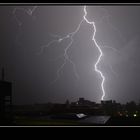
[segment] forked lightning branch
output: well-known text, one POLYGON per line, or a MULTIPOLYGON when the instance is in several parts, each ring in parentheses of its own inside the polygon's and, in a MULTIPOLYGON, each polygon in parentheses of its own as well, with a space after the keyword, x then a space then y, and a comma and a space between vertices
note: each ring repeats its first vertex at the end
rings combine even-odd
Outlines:
POLYGON ((100 53, 100 54, 94 66, 95 71, 100 75, 102 79, 101 84, 102 95, 101 100, 104 100, 105 94, 104 86, 105 78, 103 74, 98 68, 99 67, 97 67, 100 62, 103 55, 103 53, 100 47, 97 43, 95 39, 96 31, 96 29, 95 22, 92 22, 88 21, 87 17, 87 13, 86 6, 84 6, 83 9, 84 13, 83 17, 81 21, 74 32, 69 33, 65 36, 56 40, 53 40, 46 45, 42 46, 41 51, 41 52, 46 48, 53 44, 54 43, 60 43, 64 40, 68 38, 71 40, 69 44, 68 44, 64 50, 64 54, 63 55, 64 59, 64 63, 58 68, 57 72, 57 76, 56 78, 51 84, 55 83, 59 78, 60 77, 60 73, 62 72, 64 67, 67 63, 68 62, 73 66, 73 70, 75 74, 76 78, 79 78, 79 76, 77 72, 75 63, 71 60, 68 54, 68 51, 72 45, 74 40, 74 35, 80 30, 81 24, 85 21, 87 22, 85 23, 92 25, 93 31, 94 31, 92 39, 93 40, 95 45, 98 49, 100 53))
MULTIPOLYGON (((58 39, 53 40, 47 44, 42 46, 41 49, 40 53, 38 54, 41 54, 43 52, 44 48, 50 47, 54 43, 60 43, 64 40, 69 38, 70 39, 70 43, 68 44, 64 50, 64 55, 63 53, 64 61, 61 66, 57 69, 57 75, 56 79, 51 82, 52 85, 55 82, 60 78, 60 74, 63 70, 64 66, 68 63, 72 64, 73 70, 77 79, 79 78, 79 76, 77 72, 75 63, 71 60, 68 54, 68 50, 69 50, 73 43, 75 34, 80 30, 81 25, 84 21, 88 24, 92 25, 93 31, 93 35, 92 39, 95 45, 100 53, 98 58, 94 66, 94 70, 100 75, 101 79, 101 87, 102 93, 101 100, 104 100, 105 94, 104 84, 105 82, 105 78, 102 72, 98 69, 98 65, 100 62, 103 55, 103 53, 100 47, 96 41, 95 37, 96 33, 96 28, 95 23, 94 21, 90 22, 87 18, 87 7, 85 6, 84 5, 83 10, 84 14, 82 19, 80 23, 78 25, 75 31, 67 34, 67 35, 63 37, 59 37, 58 39)), ((23 10, 25 9, 18 8, 14 9, 13 14, 14 14, 17 21, 20 27, 22 24, 18 19, 15 14, 16 12, 16 10, 23 10)), ((25 11, 28 15, 32 16, 33 13, 37 7, 36 5, 32 10, 26 10, 25 11)))

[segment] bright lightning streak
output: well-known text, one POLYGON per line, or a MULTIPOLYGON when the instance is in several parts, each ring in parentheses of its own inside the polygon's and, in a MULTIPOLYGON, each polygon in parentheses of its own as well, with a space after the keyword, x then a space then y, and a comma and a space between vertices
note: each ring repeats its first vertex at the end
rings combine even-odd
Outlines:
MULTIPOLYGON (((102 79, 101 86, 102 91, 102 95, 101 100, 104 100, 105 94, 104 84, 105 82, 105 78, 102 72, 98 69, 98 65, 100 62, 103 55, 102 49, 105 48, 109 48, 118 53, 120 53, 119 51, 114 48, 107 46, 99 46, 96 40, 95 41, 96 29, 95 22, 91 22, 85 17, 87 17, 87 13, 86 6, 84 6, 83 9, 84 13, 83 17, 81 21, 78 25, 74 32, 69 33, 63 37, 61 36, 51 35, 56 38, 55 39, 51 41, 46 45, 42 46, 40 53, 37 54, 39 54, 43 52, 44 48, 48 48, 49 47, 55 43, 59 43, 60 44, 66 39, 70 39, 70 41, 69 43, 64 50, 64 51, 63 55, 59 56, 59 58, 62 57, 64 57, 64 61, 57 71, 57 76, 55 80, 52 83, 56 82, 60 77, 60 75, 63 70, 64 66, 68 63, 70 63, 71 64, 73 68, 73 72, 74 72, 76 78, 79 79, 79 76, 76 67, 75 63, 73 62, 68 54, 68 52, 74 41, 74 37, 76 33, 80 30, 81 25, 84 21, 89 24, 92 25, 94 31, 92 40, 94 41, 95 45, 99 51, 100 53, 98 58, 94 66, 96 72, 99 73, 102 79)), ((32 17, 37 7, 38 6, 33 6, 35 7, 27 9, 20 7, 18 7, 13 10, 13 14, 17 23, 19 27, 19 32, 20 34, 22 30, 22 28, 21 28, 23 24, 22 21, 20 21, 17 15, 17 11, 22 11, 27 14, 31 17, 32 17)), ((124 40, 124 39, 120 31, 114 26, 109 22, 109 16, 110 16, 107 10, 105 9, 104 9, 106 14, 105 15, 105 16, 101 18, 99 22, 104 21, 102 20, 107 19, 107 21, 113 29, 119 33, 120 37, 124 40)), ((116 75, 116 74, 113 69, 111 65, 109 66, 112 72, 116 75)), ((19 35, 19 34, 16 37, 16 41, 18 41, 19 35)))
MULTIPOLYGON (((51 45, 56 42, 59 43, 60 43, 64 40, 69 38, 71 40, 69 44, 68 44, 64 50, 64 55, 63 53, 64 61, 63 63, 57 71, 57 76, 56 78, 52 83, 56 82, 60 76, 60 72, 62 72, 64 67, 67 63, 68 62, 72 64, 75 75, 78 80, 79 76, 77 72, 75 63, 71 60, 68 54, 68 51, 72 45, 74 40, 73 38, 74 36, 79 30, 83 21, 87 21, 86 22, 87 23, 93 26, 94 31, 92 40, 93 40, 100 53, 100 54, 94 67, 95 67, 95 71, 99 73, 100 74, 102 79, 101 86, 101 87, 103 94, 101 98, 101 100, 103 100, 105 96, 105 92, 104 87, 105 78, 103 74, 98 68, 99 67, 97 67, 103 55, 103 53, 100 47, 97 43, 95 39, 96 29, 95 23, 93 22, 88 21, 89 20, 85 17, 87 16, 86 6, 84 6, 84 14, 83 18, 74 32, 72 32, 61 38, 53 40, 46 45, 41 48, 41 52, 46 48, 50 46, 51 45)), ((27 10, 23 8, 15 8, 13 11, 13 13, 17 22, 20 28, 22 26, 22 22, 17 18, 16 13, 17 10, 22 10, 28 14, 30 16, 34 15, 33 14, 33 13, 37 7, 38 6, 34 6, 33 9, 29 9, 27 10)))
POLYGON ((102 72, 98 69, 97 65, 98 65, 100 61, 102 56, 103 56, 103 53, 101 49, 97 43, 95 39, 96 31, 96 27, 94 22, 87 21, 89 20, 85 17, 87 16, 86 6, 84 6, 84 18, 83 16, 84 19, 87 23, 92 25, 94 30, 93 36, 92 40, 93 40, 100 53, 100 54, 96 63, 95 64, 95 71, 99 73, 101 75, 102 79, 101 86, 103 94, 101 98, 101 100, 104 100, 105 94, 104 86, 105 78, 102 72))
POLYGON ((61 43, 64 40, 68 38, 70 38, 71 41, 70 42, 67 46, 64 51, 64 62, 57 71, 57 77, 52 83, 56 82, 60 76, 60 71, 61 73, 63 69, 67 62, 67 61, 71 63, 73 65, 73 69, 75 74, 78 79, 79 77, 79 76, 76 70, 76 66, 75 64, 70 58, 68 54, 68 51, 73 43, 74 39, 73 40, 74 35, 78 32, 80 28, 82 23, 85 21, 87 22, 85 23, 87 23, 93 26, 94 31, 92 40, 93 40, 100 53, 99 57, 98 58, 97 63, 96 61, 94 68, 95 66, 95 71, 99 73, 101 76, 102 80, 101 84, 102 94, 103 92, 101 99, 102 100, 104 100, 105 94, 104 86, 105 78, 103 74, 98 68, 99 67, 97 67, 103 55, 103 53, 100 47, 97 43, 95 39, 96 31, 96 27, 94 22, 92 22, 88 21, 89 20, 85 17, 87 16, 86 6, 84 6, 84 14, 83 18, 74 32, 68 34, 62 38, 57 39, 59 40, 54 40, 50 42, 41 49, 41 53, 44 49, 44 48, 48 47, 54 43, 55 42, 61 43))

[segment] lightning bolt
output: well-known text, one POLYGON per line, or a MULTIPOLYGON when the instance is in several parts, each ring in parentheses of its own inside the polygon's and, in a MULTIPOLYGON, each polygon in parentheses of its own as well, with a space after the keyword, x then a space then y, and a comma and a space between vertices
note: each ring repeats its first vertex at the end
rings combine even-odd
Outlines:
MULTIPOLYGON (((73 69, 73 70, 77 79, 79 79, 79 75, 78 75, 75 63, 71 60, 68 54, 68 51, 72 45, 74 40, 73 38, 74 36, 79 30, 83 21, 84 20, 82 20, 74 32, 70 33, 63 37, 58 39, 59 40, 54 40, 47 44, 45 47, 49 47, 52 43, 56 42, 60 43, 64 40, 69 38, 71 40, 69 44, 68 44, 64 50, 64 56, 63 54, 64 58, 64 62, 57 71, 57 76, 55 80, 50 84, 52 84, 58 80, 60 76, 60 72, 62 72, 64 67, 67 63, 68 61, 71 65, 72 63, 73 69)), ((42 49, 43 52, 44 48, 44 46, 42 49)))
POLYGON ((100 74, 101 78, 102 78, 101 87, 102 91, 102 95, 101 100, 104 100, 105 94, 104 86, 105 80, 105 78, 103 74, 98 68, 99 67, 97 67, 100 62, 103 55, 103 53, 100 47, 97 43, 95 39, 96 31, 96 29, 95 22, 91 22, 86 18, 87 14, 86 6, 84 6, 84 14, 82 19, 75 31, 71 33, 69 33, 65 36, 60 38, 59 36, 55 36, 59 38, 57 39, 53 40, 48 43, 48 44, 41 47, 41 50, 39 54, 41 54, 43 52, 44 48, 48 48, 49 47, 53 44, 57 42, 57 43, 61 43, 64 40, 69 38, 71 40, 69 44, 67 46, 64 51, 64 56, 63 54, 64 60, 64 62, 63 63, 57 71, 57 76, 55 80, 50 84, 52 84, 57 81, 60 76, 60 72, 62 72, 64 67, 67 63, 68 62, 72 64, 74 72, 76 77, 79 78, 79 76, 77 72, 75 63, 71 60, 68 54, 68 51, 73 43, 74 39, 73 40, 74 35, 78 32, 80 28, 82 23, 85 21, 89 24, 92 25, 94 31, 92 40, 94 41, 95 45, 99 51, 100 53, 99 57, 98 57, 97 61, 94 66, 95 71, 100 74))
POLYGON ((105 78, 103 74, 98 68, 99 67, 97 67, 100 62, 103 55, 103 53, 100 47, 97 43, 95 37, 96 33, 96 29, 95 22, 91 22, 87 20, 89 19, 86 18, 87 15, 86 6, 84 6, 84 16, 83 17, 85 21, 89 24, 93 26, 93 29, 94 31, 92 40, 94 41, 95 45, 98 49, 100 53, 99 57, 98 57, 97 61, 94 66, 96 72, 99 73, 102 79, 101 85, 102 93, 103 93, 101 99, 102 100, 104 100, 105 94, 104 86, 105 78))
MULTIPOLYGON (((59 39, 55 39, 49 42, 48 44, 41 47, 41 51, 37 54, 41 54, 42 53, 44 49, 49 47, 53 44, 57 42, 58 43, 62 43, 62 41, 64 41, 66 39, 70 39, 70 43, 68 44, 64 50, 64 56, 63 54, 64 60, 64 62, 63 63, 57 71, 57 75, 56 79, 52 82, 51 82, 50 86, 51 85, 57 81, 60 77, 60 73, 62 72, 64 67, 67 63, 68 61, 71 65, 72 63, 74 73, 77 79, 79 79, 79 75, 77 71, 75 63, 71 60, 68 54, 68 51, 72 45, 74 40, 73 38, 75 34, 79 31, 80 28, 82 23, 83 23, 84 19, 85 18, 83 18, 74 32, 72 32, 63 37, 60 37, 59 36, 55 35, 55 37, 58 37, 60 38, 59 39)), ((62 57, 61 55, 60 57, 62 57)))
MULTIPOLYGON (((51 41, 46 45, 43 45, 39 54, 43 53, 44 49, 49 47, 53 45, 55 43, 61 44, 65 39, 69 39, 70 41, 64 50, 64 51, 63 55, 59 56, 56 60, 57 60, 61 57, 65 58, 62 64, 57 71, 57 75, 56 78, 51 84, 55 83, 60 77, 61 73, 63 70, 64 66, 68 63, 70 63, 71 64, 73 68, 73 72, 74 72, 76 78, 79 79, 79 74, 78 74, 76 66, 74 62, 73 62, 68 54, 68 52, 74 41, 74 37, 76 33, 80 30, 81 25, 84 21, 88 24, 92 25, 93 30, 93 32, 94 30, 92 39, 99 52, 100 53, 98 58, 94 66, 94 70, 101 76, 102 82, 101 80, 101 85, 102 95, 101 100, 105 100, 104 99, 106 93, 105 92, 104 86, 105 82, 105 77, 102 72, 98 69, 98 66, 103 56, 103 52, 102 50, 103 48, 107 48, 111 49, 116 52, 119 53, 119 51, 114 48, 107 46, 99 46, 95 38, 96 32, 96 28, 95 23, 94 21, 90 22, 87 18, 87 10, 85 5, 83 8, 84 13, 83 17, 81 21, 78 25, 74 32, 69 33, 66 35, 62 37, 63 36, 52 35, 55 39, 51 41)), ((27 14, 31 17, 32 17, 34 12, 38 6, 33 6, 35 7, 27 9, 20 7, 18 7, 13 10, 13 14, 17 23, 19 27, 19 32, 21 33, 22 28, 21 28, 23 24, 19 19, 16 14, 18 10, 21 11, 25 12, 27 14)), ((101 18, 99 22, 102 22, 106 17, 107 19, 107 21, 114 30, 118 32, 122 39, 124 40, 124 39, 120 31, 109 22, 109 15, 107 10, 105 9, 104 9, 106 14, 105 15, 105 16, 101 18)), ((110 68, 113 73, 116 74, 113 70, 112 66, 110 64, 110 68)), ((16 39, 18 42, 19 35, 17 35, 17 39, 16 39)))

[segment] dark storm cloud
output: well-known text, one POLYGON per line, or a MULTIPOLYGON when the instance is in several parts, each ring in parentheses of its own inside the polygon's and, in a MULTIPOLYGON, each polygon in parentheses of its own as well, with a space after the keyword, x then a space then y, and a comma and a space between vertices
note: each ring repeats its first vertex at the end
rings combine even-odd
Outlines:
MULTIPOLYGON (((57 77, 57 71, 64 62, 64 50, 70 42, 70 39, 66 39, 60 43, 53 43, 48 48, 44 48, 43 53, 39 54, 41 47, 60 36, 65 36, 67 33, 74 32, 80 22, 84 13, 82 6, 38 6, 31 15, 27 12, 33 8, 32 6, 1 6, 0 9, 0 56, 0 65, 5 67, 6 75, 6 80, 13 81, 13 97, 14 103, 30 103, 54 101, 57 102, 64 102, 66 99, 75 100, 80 97, 84 97, 90 100, 96 101, 100 101, 102 94, 100 86, 101 80, 99 75, 94 70, 94 65, 99 57, 99 52, 92 40, 93 31, 90 25, 85 22, 81 25, 80 29, 74 37, 74 41, 68 52, 69 56, 76 66, 80 79, 77 80, 71 64, 67 63, 64 68, 60 78, 53 84, 49 86, 52 81, 57 77), (15 8, 19 9, 21 10, 16 10, 15 15, 12 14, 15 8), (21 27, 18 23, 22 23, 21 27)), ((139 6, 90 6, 86 8, 88 13, 87 16, 89 21, 95 21, 97 30, 96 35, 96 39, 98 43, 102 48, 104 55, 99 65, 99 67, 106 77, 105 88, 106 94, 105 99, 114 99, 118 101, 125 102, 129 100, 140 100, 140 90, 139 86, 140 78, 139 74, 140 68, 139 59, 140 47, 140 20, 139 16, 140 8, 139 6), (115 48, 113 49, 108 48, 110 47, 115 48), (102 47, 107 45, 108 47, 102 47)))

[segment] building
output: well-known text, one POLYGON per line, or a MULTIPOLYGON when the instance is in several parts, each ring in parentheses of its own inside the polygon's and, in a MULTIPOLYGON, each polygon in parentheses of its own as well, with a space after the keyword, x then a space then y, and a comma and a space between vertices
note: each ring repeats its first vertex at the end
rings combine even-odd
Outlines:
POLYGON ((117 101, 112 100, 114 101, 110 100, 105 100, 107 101, 101 101, 101 105, 102 109, 103 110, 105 115, 117 116, 119 111, 121 111, 121 104, 116 102, 117 101))
POLYGON ((82 106, 94 106, 95 104, 95 102, 92 102, 88 100, 86 100, 83 98, 79 98, 78 102, 77 100, 77 105, 82 106))
POLYGON ((0 121, 1 119, 0 124, 2 120, 3 123, 4 121, 7 117, 10 117, 12 109, 12 83, 7 81, 5 81, 4 76, 4 69, 2 69, 2 79, 0 81, 0 121))

